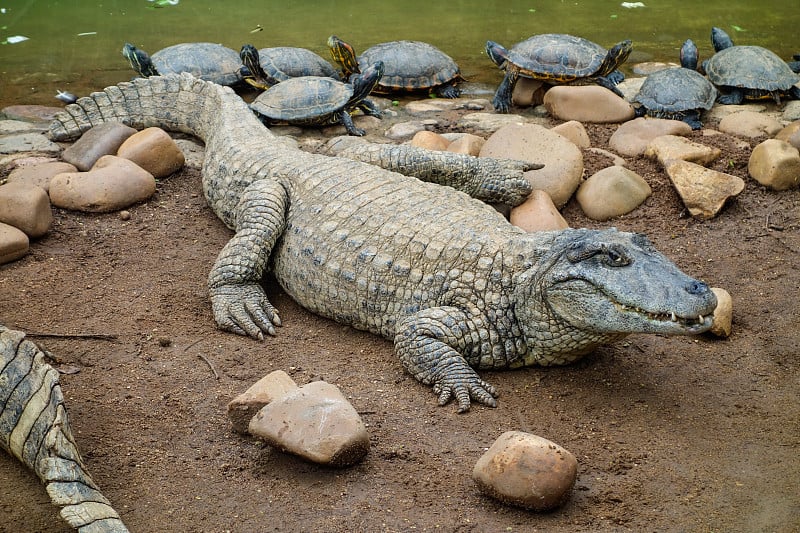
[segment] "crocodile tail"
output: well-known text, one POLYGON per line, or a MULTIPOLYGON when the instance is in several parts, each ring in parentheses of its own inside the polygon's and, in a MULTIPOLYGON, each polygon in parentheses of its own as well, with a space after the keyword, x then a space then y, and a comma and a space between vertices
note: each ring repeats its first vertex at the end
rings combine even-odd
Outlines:
POLYGON ((37 474, 44 483, 53 504, 61 507, 60 515, 73 527, 82 533, 104 532, 109 533, 120 533, 128 531, 108 500, 104 497, 86 470, 71 432, 57 371, 44 361, 44 353, 32 342, 24 339, 24 333, 0 326, 0 411, 0 447, 16 457, 37 474))
POLYGON ((229 124, 248 122, 261 126, 251 111, 230 88, 200 80, 186 73, 135 79, 129 82, 123 82, 78 99, 75 103, 67 105, 64 111, 56 115, 50 126, 49 135, 54 141, 73 141, 93 126, 108 122, 120 122, 135 128, 158 127, 167 130, 185 132, 206 141, 214 132, 220 130, 224 119, 229 124))

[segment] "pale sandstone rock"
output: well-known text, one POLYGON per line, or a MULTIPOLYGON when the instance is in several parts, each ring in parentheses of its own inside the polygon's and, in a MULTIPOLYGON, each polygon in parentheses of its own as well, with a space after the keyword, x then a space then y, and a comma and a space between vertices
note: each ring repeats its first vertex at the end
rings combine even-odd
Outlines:
POLYGON ((762 113, 766 112, 766 106, 761 104, 751 103, 736 105, 716 105, 710 110, 706 112, 705 116, 707 121, 720 121, 724 118, 732 114, 743 112, 747 112, 762 113))
POLYGON ((730 114, 721 119, 717 128, 722 132, 743 137, 751 138, 755 138, 764 136, 771 137, 778 133, 782 128, 782 124, 777 120, 764 113, 760 113, 748 110, 730 114))
POLYGON ((542 190, 534 190, 526 201, 510 210, 510 223, 529 232, 542 231, 549 231, 565 229, 569 228, 569 225, 555 206, 548 193, 542 190))
POLYGON ((682 121, 664 119, 640 117, 620 125, 609 140, 609 146, 614 152, 626 156, 635 156, 642 155, 651 141, 656 138, 665 135, 689 135, 692 131, 691 127, 682 121))
POLYGON ((721 154, 721 150, 715 147, 712 147, 697 143, 676 135, 664 135, 655 138, 648 145, 644 153, 645 157, 659 161, 663 166, 668 161, 672 159, 678 159, 695 163, 701 165, 706 166, 718 159, 721 154))
POLYGON ((406 139, 413 136, 417 133, 426 129, 426 127, 424 123, 420 121, 409 121, 395 124, 385 131, 385 136, 390 139, 397 140, 406 139))
POLYGON ((405 109, 411 116, 419 116, 431 113, 436 113, 452 109, 459 105, 465 105, 459 99, 429 98, 430 99, 413 101, 405 105, 405 109))
POLYGON ((0 135, 0 154, 16 154, 22 152, 37 152, 53 154, 59 153, 63 149, 57 144, 52 142, 42 133, 22 133, 18 134, 0 135))
POLYGON ((0 113, 9 119, 33 122, 39 122, 48 123, 55 119, 56 114, 64 111, 63 107, 37 105, 13 105, 2 108, 0 113))
POLYGON ((265 440, 268 444, 313 462, 335 466, 347 466, 360 461, 368 451, 370 442, 365 425, 355 410, 334 385, 318 380, 296 389, 264 406, 249 423, 248 432, 265 440))
POLYGON ((549 87, 542 81, 524 77, 520 77, 517 82, 512 92, 512 105, 520 107, 527 107, 539 105, 543 103, 545 94, 549 87))
POLYGON ((510 114, 502 114, 482 112, 465 114, 458 122, 459 129, 469 129, 482 132, 492 133, 503 127, 510 125, 518 125, 527 123, 528 121, 520 115, 510 114))
POLYGON ((434 132, 425 130, 417 132, 411 140, 410 145, 430 150, 442 151, 446 150, 449 145, 449 141, 442 136, 434 132))
POLYGON ((544 97, 544 104, 548 111, 553 117, 563 120, 573 120, 592 123, 612 123, 623 122, 635 118, 634 109, 631 104, 607 89, 599 86, 591 85, 589 86, 555 86, 548 90, 544 97))
POLYGON ((641 89, 641 87, 646 79, 646 77, 629 77, 615 86, 621 92, 625 101, 632 103, 641 89))
POLYGON ((0 120, 0 135, 38 132, 40 133, 48 130, 48 124, 44 123, 39 123, 15 120, 0 120))
POLYGON ((763 185, 776 190, 786 190, 800 185, 800 151, 787 142, 775 139, 768 139, 756 146, 751 153, 748 164, 748 174, 763 185))
POLYGON ((577 146, 583 149, 589 148, 591 144, 588 134, 582 123, 573 120, 555 126, 550 130, 567 138, 577 146))
POLYGON ((710 332, 717 336, 726 338, 730 336, 732 328, 733 307, 731 295, 725 289, 719 288, 710 288, 716 297, 718 302, 713 314, 713 324, 710 332))
POLYGON ((0 222, 16 227, 32 238, 36 238, 45 234, 52 224, 53 216, 48 194, 41 187, 21 182, 12 182, 0 187, 0 222))
POLYGON ((781 116, 781 120, 787 122, 791 122, 800 120, 800 101, 796 100, 784 102, 781 116))
POLYGON ((50 185, 50 196, 52 204, 67 209, 90 212, 108 212, 118 210, 148 199, 156 191, 156 182, 152 175, 131 161, 117 156, 107 155, 100 158, 89 172, 65 173, 54 176, 50 185))
POLYGON ((465 133, 458 138, 452 141, 447 147, 447 151, 467 155, 478 156, 482 147, 485 143, 485 139, 479 136, 465 133))
POLYGON ((722 208, 727 200, 741 193, 746 183, 741 178, 709 169, 691 162, 680 160, 670 160, 665 164, 665 169, 673 184, 691 215, 701 219, 709 219, 714 217, 722 208))
POLYGON ((545 511, 553 509, 565 503, 577 478, 577 461, 572 453, 551 441, 535 435, 518 431, 509 431, 502 434, 480 458, 473 469, 473 478, 482 492, 503 502, 537 511, 545 511))
POLYGON ((546 191, 550 196, 557 207, 561 207, 567 202, 579 185, 583 172, 583 156, 581 151, 574 143, 542 126, 531 124, 524 125, 510 125, 500 129, 487 139, 480 153, 481 157, 509 158, 544 164, 544 168, 526 172, 525 176, 534 188, 546 191))
POLYGON ((62 152, 62 160, 74 165, 79 171, 88 171, 103 155, 114 155, 125 140, 136 133, 135 129, 118 122, 107 122, 93 127, 88 130, 76 141, 62 152))
POLYGON ((14 261, 26 255, 29 250, 29 238, 23 231, 11 225, 0 222, 0 264, 2 264, 14 261))
POLYGON ((775 135, 775 139, 787 142, 796 148, 800 149, 800 119, 787 125, 779 132, 775 135))
POLYGON ((244 392, 232 400, 227 407, 227 415, 231 422, 234 430, 240 433, 247 433, 250 421, 264 406, 279 398, 299 388, 292 378, 282 370, 272 372, 259 380, 244 392))
POLYGON ((185 166, 200 169, 205 157, 205 146, 192 139, 175 139, 176 143, 184 155, 185 162, 185 166))
POLYGON ((634 172, 621 166, 611 166, 597 172, 582 183, 576 194, 576 198, 586 216, 594 220, 603 221, 628 213, 643 203, 652 193, 651 188, 643 178, 634 172))
POLYGON ((154 127, 150 127, 133 134, 124 141, 117 151, 117 155, 133 162, 150 173, 157 179, 166 177, 177 171, 183 166, 185 159, 183 154, 178 146, 170 136, 164 130, 154 127))
POLYGON ((8 177, 8 183, 22 183, 39 186, 48 193, 50 181, 56 174, 67 172, 77 172, 77 168, 69 163, 58 161, 45 162, 47 163, 19 166, 12 171, 8 177))
POLYGON ((653 61, 649 62, 643 62, 633 65, 632 70, 633 73, 640 76, 646 76, 655 72, 679 66, 678 64, 670 62, 658 62, 653 61))

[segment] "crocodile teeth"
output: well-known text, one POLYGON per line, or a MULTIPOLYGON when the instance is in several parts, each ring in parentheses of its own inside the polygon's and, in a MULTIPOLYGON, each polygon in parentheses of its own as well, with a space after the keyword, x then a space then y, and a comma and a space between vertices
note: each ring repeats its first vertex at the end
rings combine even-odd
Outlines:
POLYGON ((699 322, 702 323, 704 322, 704 317, 701 315, 699 315, 698 318, 699 322))
POLYGON ((677 322, 677 317, 675 313, 673 311, 671 314, 671 319, 673 322, 677 322))

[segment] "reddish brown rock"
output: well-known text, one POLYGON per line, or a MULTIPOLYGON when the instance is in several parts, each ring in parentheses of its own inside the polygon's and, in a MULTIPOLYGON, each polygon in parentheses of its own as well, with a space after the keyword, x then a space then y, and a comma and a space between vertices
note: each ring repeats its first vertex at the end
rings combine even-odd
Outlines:
POLYGON ((185 161, 184 155, 173 139, 163 130, 159 128, 151 127, 136 133, 127 138, 122 144, 117 151, 118 156, 132 161, 158 179, 171 175, 182 167, 185 161))

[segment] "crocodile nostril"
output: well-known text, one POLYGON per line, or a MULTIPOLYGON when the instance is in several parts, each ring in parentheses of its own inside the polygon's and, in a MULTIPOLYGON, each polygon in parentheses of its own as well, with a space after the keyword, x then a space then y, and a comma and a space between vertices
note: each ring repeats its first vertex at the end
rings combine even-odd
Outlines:
POLYGON ((686 290, 689 294, 696 295, 702 295, 706 293, 710 290, 707 284, 698 280, 694 280, 686 286, 686 290))

